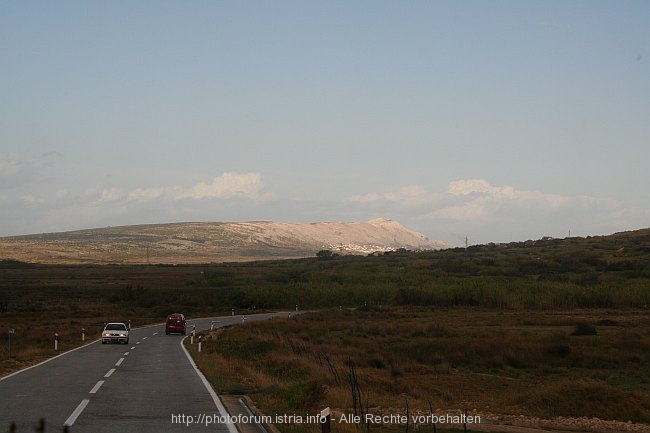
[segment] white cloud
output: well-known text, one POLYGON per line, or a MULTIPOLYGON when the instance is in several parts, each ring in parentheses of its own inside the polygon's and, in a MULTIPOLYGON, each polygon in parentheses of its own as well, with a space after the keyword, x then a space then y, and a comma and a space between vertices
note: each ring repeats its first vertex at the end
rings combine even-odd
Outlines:
POLYGON ((618 202, 610 199, 587 196, 571 196, 535 191, 517 189, 511 186, 495 186, 483 179, 455 180, 449 183, 447 191, 441 194, 438 206, 430 211, 430 216, 435 218, 460 221, 473 221, 488 220, 500 217, 519 217, 524 214, 528 214, 532 219, 544 215, 569 211, 596 209, 612 211, 620 206, 618 202))
POLYGON ((480 179, 470 179, 468 180, 459 180, 453 181, 449 183, 448 192, 453 195, 467 195, 473 193, 485 193, 492 192, 498 188, 496 188, 491 186, 487 181, 480 179))
POLYGON ((352 196, 345 199, 346 202, 363 204, 367 203, 388 202, 395 202, 409 205, 417 205, 425 203, 430 203, 437 199, 437 195, 428 194, 421 185, 409 185, 395 191, 391 191, 383 193, 372 193, 352 196))
POLYGON ((108 177, 102 179, 99 173, 89 173, 87 168, 76 166, 67 166, 59 152, 49 152, 36 157, 0 153, 0 188, 8 191, 9 196, 22 196, 22 203, 46 203, 61 199, 54 190, 64 188, 68 189, 65 198, 70 201, 67 205, 87 203, 93 205, 114 203, 127 201, 132 202, 164 199, 169 201, 186 199, 199 200, 243 198, 250 199, 267 198, 269 194, 262 194, 263 186, 260 173, 256 172, 243 173, 227 172, 206 181, 202 181, 190 186, 172 185, 127 188, 114 185, 96 186, 87 183, 84 191, 80 191, 78 182, 73 182, 75 177, 91 174, 96 175, 94 181, 104 182, 108 177))
POLYGON ((193 199, 194 200, 217 199, 244 198, 255 199, 259 197, 263 187, 260 173, 241 173, 229 172, 213 178, 211 182, 200 182, 190 187, 174 186, 138 188, 132 190, 128 192, 127 196, 129 201, 148 201, 163 198, 169 200, 193 199))
POLYGON ((104 203, 109 202, 113 202, 119 200, 123 198, 123 194, 121 190, 118 188, 106 188, 102 190, 101 195, 99 201, 104 203))
POLYGON ((130 191, 127 195, 129 200, 138 201, 142 201, 153 200, 158 198, 164 195, 166 189, 162 187, 156 187, 152 188, 137 188, 130 191))
POLYGON ((214 178, 211 183, 201 182, 187 189, 182 189, 174 190, 173 195, 174 199, 190 198, 196 199, 243 197, 254 198, 258 197, 262 188, 261 175, 258 173, 246 173, 242 174, 233 172, 228 172, 214 178))
POLYGON ((449 206, 433 211, 430 215, 438 219, 443 219, 459 221, 464 221, 479 220, 488 218, 489 213, 486 207, 487 201, 485 198, 481 197, 459 205, 449 206))
POLYGON ((461 200, 461 204, 454 204, 440 208, 432 212, 433 217, 460 220, 474 220, 487 219, 499 214, 518 213, 523 210, 548 213, 550 211, 559 209, 563 207, 578 204, 588 205, 599 204, 613 204, 601 199, 582 196, 572 197, 534 191, 518 190, 510 186, 493 186, 488 181, 481 179, 451 181, 446 192, 448 196, 461 200))
POLYGON ((202 181, 187 185, 171 185, 140 187, 130 187, 123 185, 100 185, 113 177, 97 175, 92 182, 81 183, 76 181, 83 168, 71 167, 64 178, 57 175, 63 171, 52 167, 57 155, 53 154, 34 160, 4 157, 0 156, 0 182, 4 188, 0 188, 0 215, 4 223, 2 235, 65 230, 83 227, 136 223, 142 221, 154 222, 210 218, 217 214, 224 214, 226 209, 242 209, 262 205, 273 195, 264 191, 260 173, 253 172, 245 173, 228 172, 214 177, 209 181, 202 181), (14 179, 13 185, 7 188, 3 175, 14 179), (44 169, 35 171, 39 166, 44 169))
POLYGON ((66 164, 55 154, 32 159, 7 157, 0 154, 0 183, 10 179, 13 185, 0 187, 0 207, 5 235, 127 224, 191 220, 247 220, 263 218, 305 222, 327 220, 361 221, 377 217, 391 218, 430 237, 453 243, 467 235, 475 242, 495 242, 564 235, 570 230, 575 235, 604 234, 647 226, 648 212, 639 203, 635 207, 611 199, 582 195, 566 195, 526 189, 508 185, 494 185, 484 179, 458 179, 435 191, 417 183, 382 191, 376 191, 332 201, 316 194, 300 198, 275 197, 266 190, 259 172, 238 173, 229 172, 183 185, 181 176, 166 184, 162 180, 149 186, 138 184, 138 179, 155 180, 156 176, 128 176, 121 172, 119 178, 109 172, 66 164), (80 176, 90 172, 94 177, 80 176))
POLYGON ((52 167, 53 167, 59 162, 61 155, 56 152, 49 152, 36 157, 30 157, 25 155, 5 154, 0 153, 0 188, 15 188, 40 178, 52 167))
POLYGON ((437 235, 442 232, 450 236, 469 233, 473 235, 475 240, 481 240, 485 242, 534 238, 547 235, 556 236, 565 234, 571 229, 582 234, 615 232, 622 227, 630 227, 633 215, 637 213, 616 200, 582 195, 565 195, 522 189, 507 185, 493 185, 485 179, 463 179, 450 182, 445 191, 428 191, 423 187, 415 185, 388 192, 377 192, 347 198, 345 202, 359 210, 371 210, 377 215, 387 215, 432 236, 454 242, 453 238, 437 235), (621 215, 630 215, 629 224, 623 225, 621 215))

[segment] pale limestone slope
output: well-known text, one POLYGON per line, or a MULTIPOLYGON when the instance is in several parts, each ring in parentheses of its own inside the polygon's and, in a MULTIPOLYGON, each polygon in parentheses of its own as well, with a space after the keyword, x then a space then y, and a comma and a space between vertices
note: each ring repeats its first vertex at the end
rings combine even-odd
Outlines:
POLYGON ((402 248, 412 250, 440 249, 449 246, 442 242, 432 240, 421 234, 407 229, 397 222, 382 218, 364 222, 326 222, 302 224, 292 224, 267 221, 239 222, 201 222, 123 226, 45 234, 0 238, 0 258, 40 263, 196 263, 306 257, 312 256, 319 250, 328 249, 343 254, 365 254, 377 251, 388 251, 402 248))

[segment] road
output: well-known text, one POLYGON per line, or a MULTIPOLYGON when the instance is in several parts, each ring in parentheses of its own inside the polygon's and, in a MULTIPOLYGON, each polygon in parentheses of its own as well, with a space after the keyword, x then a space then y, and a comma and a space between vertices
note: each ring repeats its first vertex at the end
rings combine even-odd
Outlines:
MULTIPOLYGON (((60 432, 66 424, 71 432, 113 433, 179 432, 204 432, 236 433, 232 424, 212 423, 227 415, 218 397, 197 369, 182 345, 183 335, 165 335, 164 326, 160 325, 131 330, 129 345, 115 344, 104 345, 96 341, 35 366, 0 379, 0 431, 8 431, 11 423, 15 421, 17 433, 32 432, 41 418, 45 419, 46 432, 60 432)), ((242 316, 226 316, 188 321, 188 334, 195 326, 197 331, 210 328, 242 323, 242 316)), ((261 320, 285 313, 246 315, 246 321, 261 320)))

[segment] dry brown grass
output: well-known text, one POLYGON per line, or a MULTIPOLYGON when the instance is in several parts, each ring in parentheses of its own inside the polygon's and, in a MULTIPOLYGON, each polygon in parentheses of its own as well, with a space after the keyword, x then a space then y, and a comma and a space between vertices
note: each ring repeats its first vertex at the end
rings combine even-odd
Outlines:
POLYGON ((0 317, 0 327, 3 331, 1 348, 0 375, 14 371, 35 364, 48 358, 88 343, 99 338, 103 323, 122 316, 118 314, 105 313, 97 315, 93 318, 62 318, 42 312, 37 313, 7 314, 0 317), (11 336, 11 357, 9 357, 9 328, 15 331, 11 336), (58 333, 58 350, 55 351, 54 338, 58 333), (85 329, 85 341, 82 341, 82 329, 85 329))
MULTIPOLYGON (((395 309, 379 311, 331 311, 216 331, 206 341, 206 350, 197 361, 219 392, 247 393, 268 413, 314 413, 327 405, 338 413, 354 413, 350 381, 352 369, 356 372, 362 403, 360 410, 378 414, 405 413, 408 405, 409 413, 454 413, 465 410, 488 417, 519 415, 544 418, 567 417, 597 417, 609 420, 650 422, 650 320, 645 312, 512 312, 458 309, 448 311, 395 309), (597 335, 572 336, 578 323, 596 323, 597 335)), ((300 426, 283 426, 283 432, 302 431, 300 426)))

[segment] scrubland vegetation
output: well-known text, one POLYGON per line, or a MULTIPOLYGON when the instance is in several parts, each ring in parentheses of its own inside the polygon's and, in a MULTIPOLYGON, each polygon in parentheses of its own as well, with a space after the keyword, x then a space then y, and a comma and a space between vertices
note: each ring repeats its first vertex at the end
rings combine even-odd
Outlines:
MULTIPOLYGON (((504 416, 520 414, 544 418, 577 416, 650 423, 650 322, 650 229, 604 237, 554 239, 426 252, 403 251, 367 257, 324 254, 308 259, 176 266, 43 266, 5 260, 0 263, 0 357, 0 371, 6 372, 52 354, 53 332, 61 334, 61 350, 80 344, 82 326, 92 338, 105 320, 131 320, 133 326, 161 321, 168 312, 181 311, 190 317, 268 310, 323 310, 282 320, 236 327, 207 336, 206 350, 197 360, 220 392, 250 393, 265 412, 314 411, 326 405, 341 411, 406 411, 465 410, 504 416), (11 360, 8 355, 7 330, 15 328, 11 360)), ((282 431, 308 431, 299 426, 284 426, 282 431)))
MULTIPOLYGON (((344 413, 383 415, 469 413, 493 421, 517 415, 549 419, 560 417, 581 417, 650 423, 650 319, 645 312, 587 310, 556 312, 497 311, 479 308, 374 308, 352 310, 336 309, 243 325, 206 334, 200 355, 193 346, 195 360, 220 393, 248 394, 268 414, 313 414, 328 406, 337 414, 344 413)), ((282 432, 314 432, 314 426, 283 426, 282 432)), ((336 431, 354 431, 357 426, 339 425, 336 431)), ((377 431, 390 427, 373 425, 371 429, 377 431)), ((405 425, 391 427, 397 431, 404 431, 405 425)))

